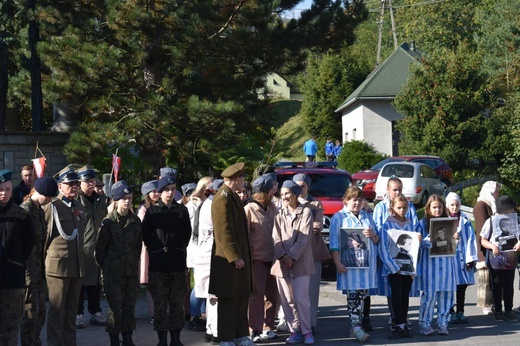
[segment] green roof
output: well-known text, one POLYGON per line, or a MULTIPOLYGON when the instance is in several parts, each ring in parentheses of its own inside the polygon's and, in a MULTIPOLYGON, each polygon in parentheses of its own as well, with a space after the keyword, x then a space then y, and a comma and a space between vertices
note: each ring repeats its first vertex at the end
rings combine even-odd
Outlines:
POLYGON ((341 111, 358 100, 367 99, 395 98, 407 81, 410 71, 410 63, 419 63, 424 53, 415 48, 415 44, 409 45, 408 43, 404 43, 396 50, 380 65, 374 70, 356 90, 352 92, 336 111, 337 112, 341 111))

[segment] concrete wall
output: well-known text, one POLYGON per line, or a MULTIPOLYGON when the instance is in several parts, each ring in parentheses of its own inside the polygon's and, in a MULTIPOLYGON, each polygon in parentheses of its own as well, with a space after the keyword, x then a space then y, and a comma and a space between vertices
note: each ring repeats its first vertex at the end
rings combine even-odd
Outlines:
MULTIPOLYGON (((0 134, 0 169, 10 169, 13 173, 13 183, 18 184, 20 180, 20 170, 24 165, 32 163, 31 159, 35 158, 36 144, 46 158, 46 162, 45 175, 50 176, 60 171, 67 163, 63 150, 64 145, 69 141, 69 134, 52 132, 4 132, 0 134)), ((41 156, 38 152, 37 157, 41 156)))

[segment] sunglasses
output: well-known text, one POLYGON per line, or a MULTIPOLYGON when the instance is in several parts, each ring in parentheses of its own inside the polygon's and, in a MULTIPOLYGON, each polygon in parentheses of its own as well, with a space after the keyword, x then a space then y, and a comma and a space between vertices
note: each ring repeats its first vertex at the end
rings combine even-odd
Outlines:
POLYGON ((80 186, 80 182, 78 181, 74 181, 76 182, 65 182, 61 183, 67 185, 71 187, 76 186, 80 186))

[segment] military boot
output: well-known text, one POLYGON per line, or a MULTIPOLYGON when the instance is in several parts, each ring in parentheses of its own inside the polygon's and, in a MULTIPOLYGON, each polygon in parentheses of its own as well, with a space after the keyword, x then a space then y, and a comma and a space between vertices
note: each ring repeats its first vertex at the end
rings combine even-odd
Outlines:
POLYGON ((123 332, 122 335, 123 340, 122 345, 125 346, 137 346, 133 343, 132 336, 132 331, 128 331, 130 332, 123 332))
POLYGON ((170 331, 171 335, 171 341, 170 346, 183 346, 183 344, 180 339, 180 335, 181 331, 180 329, 176 330, 172 330, 170 331))
POLYGON ((117 334, 109 333, 110 341, 110 346, 120 346, 119 334, 117 334))
POLYGON ((159 340, 159 344, 158 342, 157 346, 168 346, 167 344, 167 340, 168 332, 166 331, 157 331, 158 336, 159 340))

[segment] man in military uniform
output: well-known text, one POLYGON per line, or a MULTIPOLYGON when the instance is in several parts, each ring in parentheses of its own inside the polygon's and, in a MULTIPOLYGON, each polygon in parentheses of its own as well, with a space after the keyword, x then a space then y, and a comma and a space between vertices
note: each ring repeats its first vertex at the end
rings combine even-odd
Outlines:
POLYGON ((77 170, 80 181, 80 191, 77 199, 81 204, 85 212, 84 217, 85 221, 84 246, 85 269, 79 299, 77 316, 76 317, 76 327, 80 329, 85 327, 84 308, 85 292, 87 293, 88 299, 88 310, 90 314, 89 325, 106 326, 108 322, 101 312, 100 301, 101 297, 100 270, 95 261, 94 254, 97 238, 101 223, 107 214, 107 206, 105 198, 99 195, 95 192, 96 180, 96 175, 93 167, 87 165, 77 170))
POLYGON ((45 216, 42 207, 50 203, 57 194, 58 190, 57 184, 52 177, 43 177, 35 180, 34 185, 34 190, 29 194, 29 198, 21 205, 29 214, 35 234, 36 242, 35 248, 33 252, 26 262, 26 281, 24 307, 24 313, 20 329, 21 339, 22 346, 42 346, 40 334, 45 322, 46 312, 44 284, 45 286, 44 268, 43 263, 45 238, 47 233, 46 229, 45 216))
POLYGON ((209 293, 218 296, 218 334, 221 340, 221 345, 228 346, 235 345, 242 346, 254 344, 249 338, 248 319, 247 311, 249 299, 252 293, 252 265, 247 226, 247 220, 242 203, 235 190, 244 186, 244 163, 240 162, 225 169, 221 174, 224 179, 224 183, 213 198, 212 207, 212 216, 214 228, 214 243, 212 253, 209 289, 209 293))
POLYGON ((17 335, 23 311, 23 296, 25 284, 25 262, 32 252, 35 242, 35 237, 30 218, 26 211, 11 201, 13 188, 11 178, 13 172, 3 169, 0 173, 0 345, 17 345, 17 335))
POLYGON ((142 247, 142 235, 141 220, 131 211, 132 203, 132 195, 130 189, 125 182, 112 191, 113 200, 116 202, 117 206, 103 221, 99 232, 95 250, 95 258, 103 273, 103 287, 109 307, 108 314, 109 318, 106 330, 110 335, 110 346, 119 346, 119 334, 122 333, 123 339, 123 346, 134 346, 132 339, 132 332, 136 328, 135 313, 136 300, 140 288, 138 275, 140 254, 142 247))
POLYGON ((184 315, 184 300, 187 292, 186 263, 186 249, 189 243, 191 235, 191 225, 188 211, 185 206, 175 201, 175 178, 170 175, 165 175, 158 181, 158 190, 161 194, 160 201, 147 209, 143 222, 143 239, 149 255, 149 277, 148 288, 152 296, 154 304, 154 327, 158 334, 159 340, 158 346, 167 346, 167 336, 169 330, 171 334, 171 346, 182 346, 180 339, 180 333, 185 324, 184 315))
POLYGON ((79 177, 72 166, 67 166, 58 173, 56 177, 58 185, 59 195, 49 204, 44 207, 47 229, 45 266, 49 300, 49 308, 47 318, 47 346, 67 346, 76 345, 76 326, 75 321, 84 268, 83 244, 85 224, 83 208, 79 202, 75 200, 78 194, 79 186, 79 177))

